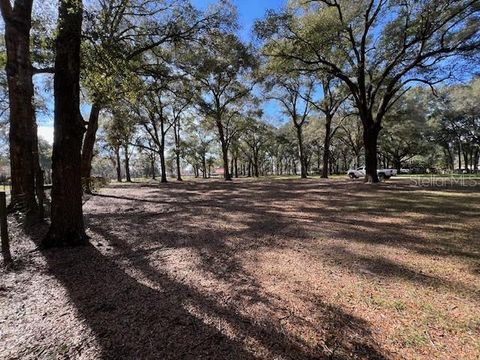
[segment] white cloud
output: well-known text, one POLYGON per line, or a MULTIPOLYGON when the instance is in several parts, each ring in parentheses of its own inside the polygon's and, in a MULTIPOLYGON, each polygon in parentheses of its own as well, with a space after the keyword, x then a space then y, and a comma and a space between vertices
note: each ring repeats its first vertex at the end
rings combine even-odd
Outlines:
POLYGON ((53 144, 53 126, 38 126, 37 131, 38 136, 46 140, 48 143, 53 144))

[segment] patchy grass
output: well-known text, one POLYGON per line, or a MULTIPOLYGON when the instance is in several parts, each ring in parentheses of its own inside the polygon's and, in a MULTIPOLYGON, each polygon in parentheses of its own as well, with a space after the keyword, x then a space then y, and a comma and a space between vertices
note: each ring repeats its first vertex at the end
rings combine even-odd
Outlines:
MULTIPOLYGON (((18 269, 1 274, 3 283, 0 289, 0 351, 0 358, 67 358, 90 359, 96 358, 287 359, 476 359, 480 357, 480 216, 480 193, 470 188, 454 189, 417 187, 404 179, 373 185, 338 179, 331 180, 264 179, 257 181, 187 181, 183 183, 155 184, 149 183, 113 184, 88 200, 84 207, 92 247, 41 252, 12 224, 12 246, 18 269)), ((46 229, 38 228, 35 236, 40 237, 46 229)))

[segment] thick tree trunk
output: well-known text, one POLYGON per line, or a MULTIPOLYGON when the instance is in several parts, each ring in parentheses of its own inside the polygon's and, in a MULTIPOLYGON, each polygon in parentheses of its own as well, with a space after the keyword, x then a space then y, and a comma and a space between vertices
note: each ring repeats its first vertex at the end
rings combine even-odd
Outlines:
POLYGON ((370 126, 364 126, 364 131, 363 135, 365 150, 365 162, 366 170, 365 181, 369 183, 376 183, 380 181, 377 174, 377 149, 378 137, 380 130, 379 126, 374 124, 370 126))
POLYGON ((89 193, 91 192, 90 183, 92 164, 93 152, 96 139, 96 133, 98 129, 98 125, 99 115, 101 108, 98 103, 94 102, 91 109, 88 123, 86 132, 84 137, 82 149, 81 160, 81 165, 82 177, 86 182, 86 192, 89 193))
POLYGON ((129 154, 128 144, 125 144, 124 147, 125 170, 126 178, 126 182, 132 183, 130 182, 132 182, 131 178, 129 162, 130 159, 129 154))
POLYGON ((52 161, 53 176, 51 216, 51 223, 49 231, 42 243, 43 247, 85 245, 88 241, 84 226, 82 206, 81 159, 81 151, 84 127, 79 108, 80 102, 80 47, 82 23, 82 0, 61 0, 59 7, 59 23, 56 44, 55 74, 54 83, 55 107, 54 127, 55 132, 52 161))
POLYGON ((300 126, 296 126, 296 130, 298 143, 298 147, 300 160, 301 170, 301 178, 307 178, 307 167, 306 160, 304 152, 303 138, 303 134, 302 127, 300 126))
POLYGON ((402 162, 400 158, 401 157, 395 157, 393 160, 396 169, 398 174, 400 174, 402 162))
POLYGON ((330 155, 331 130, 332 117, 330 116, 326 116, 325 119, 325 133, 324 142, 323 161, 323 165, 322 169, 321 178, 328 178, 328 166, 330 155))
POLYGON ((228 146, 227 141, 225 137, 223 125, 221 121, 221 118, 217 118, 216 123, 219 134, 219 138, 221 143, 222 155, 223 164, 224 172, 224 179, 227 181, 231 181, 232 179, 229 169, 228 148, 228 146))
POLYGON ((164 152, 164 147, 162 144, 159 154, 160 158, 161 172, 161 183, 166 183, 168 182, 166 172, 166 164, 164 152))
POLYGON ((231 181, 232 179, 229 169, 228 149, 228 147, 223 141, 222 143, 222 153, 223 159, 224 175, 224 179, 227 181, 231 181))
POLYGON ((254 170, 254 175, 257 179, 260 175, 259 170, 259 167, 258 154, 254 154, 253 164, 254 170))
POLYGON ((27 214, 27 224, 38 219, 38 206, 35 197, 35 177, 39 167, 38 160, 37 137, 33 99, 34 94, 32 78, 33 74, 30 53, 30 39, 32 0, 15 0, 13 10, 9 0, 0 0, 0 6, 5 25, 6 71, 9 93, 10 125, 9 133, 11 176, 11 207, 20 209, 27 214))

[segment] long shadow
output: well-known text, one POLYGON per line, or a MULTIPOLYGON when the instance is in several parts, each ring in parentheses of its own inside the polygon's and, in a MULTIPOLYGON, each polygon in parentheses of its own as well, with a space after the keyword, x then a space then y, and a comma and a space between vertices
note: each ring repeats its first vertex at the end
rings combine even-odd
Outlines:
MULTIPOLYGON (((275 315, 279 313, 278 304, 282 301, 266 291, 244 268, 239 258, 247 251, 268 248, 279 250, 292 246, 292 242, 307 242, 321 230, 355 242, 377 245, 387 243, 391 225, 348 218, 360 209, 345 210, 345 205, 365 203, 365 184, 350 185, 344 194, 345 182, 331 183, 280 181, 273 183, 242 183, 228 184, 218 181, 210 183, 171 183, 167 185, 134 185, 143 191, 139 197, 117 194, 115 190, 133 189, 131 185, 111 191, 97 195, 96 205, 106 204, 87 213, 87 222, 95 239, 104 238, 114 251, 99 251, 94 246, 77 250, 57 250, 44 252, 52 273, 62 282, 81 316, 92 330, 99 347, 100 359, 250 359, 256 358, 309 359, 385 359, 389 356, 373 339, 367 322, 317 298, 315 294, 304 294, 306 301, 313 302, 320 319, 318 324, 306 324, 321 337, 323 346, 313 347, 284 329, 281 318, 264 316, 260 320, 248 314, 248 305, 257 305, 275 315), (228 284, 230 300, 224 301, 214 294, 172 275, 158 262, 152 263, 152 256, 165 249, 192 250, 199 258, 198 269, 192 264, 192 271, 200 270, 228 284), (293 199, 298 205, 292 211, 303 215, 282 214, 282 202, 293 199), (312 218, 312 226, 298 226, 302 216, 312 218), (355 226, 372 227, 373 235, 360 232, 355 226), (323 201, 317 208, 303 206, 306 201, 323 201), (110 201, 118 205, 113 214, 110 201), (232 221, 239 222, 230 227, 232 221)), ((426 276, 381 257, 365 256, 331 247, 332 260, 356 272, 367 271, 373 275, 451 290, 458 289, 461 284, 452 283, 442 284, 440 279, 426 276)), ((417 244, 422 240, 409 236, 401 236, 391 246, 428 254, 428 247, 417 244)), ((400 211, 404 206, 421 213, 434 212, 442 222, 445 214, 430 204, 415 204, 407 201, 396 206, 400 211)), ((379 198, 392 189, 382 186, 368 188, 368 195, 379 198)), ((362 211, 373 216, 382 215, 373 206, 362 211)), ((458 248, 453 248, 459 258, 467 255, 458 248)), ((415 189, 403 186, 399 190, 413 193, 415 189)), ((447 247, 442 247, 437 253, 446 255, 447 247)), ((393 212, 387 216, 399 216, 393 212)), ((470 291, 472 297, 479 295, 470 291)))
POLYGON ((103 255, 92 246, 81 249, 72 249, 44 251, 51 272, 65 287, 80 316, 84 319, 94 334, 99 348, 98 358, 105 359, 245 359, 268 358, 309 359, 348 359, 352 351, 358 356, 370 359, 387 359, 374 346, 366 341, 349 341, 355 338, 352 334, 362 334, 367 340, 370 332, 364 322, 332 306, 320 303, 320 308, 328 314, 326 327, 330 330, 327 339, 330 348, 326 349, 310 349, 298 339, 288 336, 272 323, 260 322, 244 316, 232 305, 220 305, 215 299, 171 278, 166 274, 148 265, 148 261, 137 261, 133 270, 141 273, 155 283, 155 287, 146 286, 127 274, 117 262, 103 255), (254 339, 264 349, 264 353, 250 352, 244 342, 246 338, 254 339), (215 326, 219 321, 226 324, 230 333, 220 326, 215 326))
MULTIPOLYGON (((302 193, 317 186, 309 183, 293 186, 289 183, 266 188, 262 185, 240 185, 231 192, 226 191, 223 183, 187 185, 179 184, 172 185, 184 191, 175 192, 176 200, 171 202, 172 194, 165 194, 155 186, 140 186, 155 199, 147 201, 154 205, 140 213, 134 204, 142 201, 132 196, 105 194, 99 198, 131 201, 133 205, 127 204, 115 213, 98 211, 87 213, 87 223, 95 241, 105 239, 101 252, 93 246, 82 249, 44 251, 51 272, 65 287, 80 316, 92 330, 99 348, 99 358, 112 359, 349 359, 353 357, 367 359, 387 359, 388 355, 375 342, 367 322, 323 301, 312 294, 320 323, 307 325, 322 339, 316 348, 284 329, 277 305, 282 302, 274 294, 266 292, 253 276, 246 271, 239 260, 244 250, 268 247, 279 249, 287 245, 285 239, 279 240, 274 235, 296 226, 292 219, 269 211, 269 202, 261 206, 264 194, 275 200, 296 196, 300 198, 302 193), (227 300, 168 272, 161 262, 152 260, 165 249, 188 249, 199 255, 198 269, 229 285, 227 300), (228 223, 231 212, 240 215, 238 230, 195 223, 197 219, 205 219, 196 213, 208 200, 214 211, 216 220, 228 223), (255 317, 247 310, 251 305, 260 307, 274 316, 255 317), (159 203, 181 207, 181 211, 157 213, 159 203), (203 192, 211 189, 215 191, 205 199, 203 192), (279 197, 279 189, 286 192, 279 197)), ((298 227, 295 232, 295 239, 308 239, 309 234, 298 227)), ((192 271, 197 271, 192 263, 192 271)))
POLYGON ((195 295, 166 276, 159 274, 157 280, 161 286, 161 290, 156 290, 142 284, 126 274, 115 262, 102 255, 92 246, 82 249, 53 250, 44 252, 52 274, 64 285, 79 314, 87 323, 95 335, 95 339, 100 348, 99 358, 106 359, 197 359, 201 358, 222 359, 255 359, 253 355, 249 353, 236 341, 228 338, 212 326, 207 325, 184 308, 182 302, 195 295))

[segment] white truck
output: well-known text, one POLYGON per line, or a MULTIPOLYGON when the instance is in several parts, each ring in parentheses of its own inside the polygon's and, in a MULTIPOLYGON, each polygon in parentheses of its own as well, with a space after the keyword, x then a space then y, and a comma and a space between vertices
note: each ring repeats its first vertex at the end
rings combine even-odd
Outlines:
MULTIPOLYGON (((395 169, 378 169, 377 172, 378 177, 382 180, 388 179, 393 176, 397 176, 397 170, 395 169)), ((348 170, 347 174, 351 179, 355 179, 365 177, 366 171, 365 173, 365 168, 364 166, 356 169, 352 169, 348 170)))

